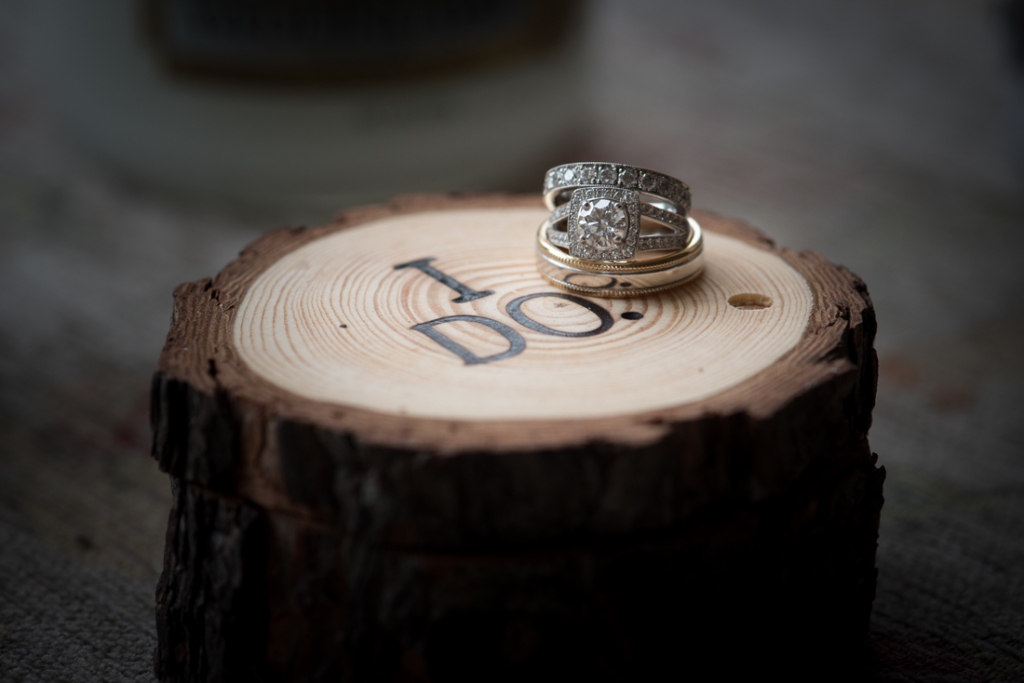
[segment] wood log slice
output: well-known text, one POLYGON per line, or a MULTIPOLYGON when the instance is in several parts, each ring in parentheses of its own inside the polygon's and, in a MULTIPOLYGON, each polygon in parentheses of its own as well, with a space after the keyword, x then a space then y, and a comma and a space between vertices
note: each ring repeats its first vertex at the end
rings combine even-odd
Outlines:
POLYGON ((154 455, 175 484, 164 572, 158 590, 157 675, 164 681, 279 680, 514 680, 571 676, 620 681, 728 653, 719 665, 807 663, 809 653, 851 651, 865 638, 875 583, 874 559, 884 476, 867 442, 876 385, 875 318, 864 282, 816 254, 778 249, 763 234, 739 222, 696 211, 705 233, 706 272, 686 287, 638 298, 592 299, 554 289, 534 269, 533 237, 546 212, 534 198, 428 196, 352 211, 321 228, 274 231, 253 243, 216 277, 177 288, 172 325, 152 387, 154 455))

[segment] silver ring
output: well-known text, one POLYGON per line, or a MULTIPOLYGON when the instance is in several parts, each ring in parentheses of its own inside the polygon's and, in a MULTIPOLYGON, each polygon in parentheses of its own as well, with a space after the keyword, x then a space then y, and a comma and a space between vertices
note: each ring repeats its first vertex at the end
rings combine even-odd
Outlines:
POLYGON ((655 249, 681 248, 680 239, 684 246, 693 230, 684 216, 642 203, 639 191, 611 187, 589 186, 575 189, 571 194, 569 204, 556 207, 542 226, 545 231, 552 234, 555 242, 573 257, 596 262, 625 262, 633 260, 639 252, 655 249), (669 230, 668 234, 662 233, 641 235, 641 216, 645 214, 669 230), (564 232, 552 228, 563 219, 567 224, 564 232))
POLYGON ((569 202, 573 191, 579 187, 597 186, 633 190, 639 193, 641 199, 655 207, 685 215, 689 213, 691 206, 690 188, 683 182, 668 175, 642 168, 620 164, 592 162, 557 165, 546 172, 544 184, 544 200, 549 209, 569 202))
MULTIPOLYGON (((641 201, 639 205, 641 220, 641 229, 635 251, 637 253, 646 251, 685 248, 688 244, 690 235, 693 229, 691 225, 692 220, 679 214, 654 207, 641 201), (655 232, 643 232, 643 218, 655 223, 663 229, 655 232)), ((556 207, 544 224, 543 228, 552 244, 565 249, 570 249, 574 235, 567 222, 573 206, 571 202, 556 207)))

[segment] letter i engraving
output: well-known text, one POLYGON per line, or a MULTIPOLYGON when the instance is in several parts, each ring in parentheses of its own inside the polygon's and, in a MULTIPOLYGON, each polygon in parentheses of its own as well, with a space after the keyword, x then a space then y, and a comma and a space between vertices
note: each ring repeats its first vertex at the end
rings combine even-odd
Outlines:
POLYGON ((460 294, 460 296, 452 300, 455 303, 465 303, 488 296, 495 293, 491 290, 479 291, 473 289, 458 281, 430 265, 432 261, 436 260, 436 257, 429 257, 393 266, 395 270, 410 268, 415 268, 460 294))

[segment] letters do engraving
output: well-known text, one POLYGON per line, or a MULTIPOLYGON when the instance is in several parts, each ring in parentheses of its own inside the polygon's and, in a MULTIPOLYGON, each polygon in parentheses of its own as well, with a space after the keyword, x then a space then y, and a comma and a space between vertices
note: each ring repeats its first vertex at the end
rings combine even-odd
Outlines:
POLYGON ((424 323, 414 325, 411 329, 421 332, 445 348, 458 356, 468 365, 473 365, 493 362, 517 355, 523 351, 526 347, 525 339, 517 332, 505 324, 483 316, 467 315, 456 315, 443 317, 424 323), (436 329, 439 325, 458 321, 469 322, 483 325, 503 335, 510 345, 508 350, 500 353, 482 357, 475 354, 436 329))
MULTIPOLYGON (((453 315, 414 325, 411 329, 420 332, 460 358, 468 365, 479 365, 503 360, 517 355, 526 349, 526 342, 520 333, 503 323, 483 316, 471 315, 453 315), (482 325, 501 334, 509 343, 509 350, 487 356, 479 356, 444 334, 436 328, 447 323, 462 321, 482 325)), ((506 311, 513 320, 531 330, 553 336, 574 338, 595 336, 604 333, 612 327, 614 319, 604 307, 581 297, 559 292, 542 292, 516 298, 506 306, 506 311), (545 297, 564 299, 582 307, 596 315, 600 324, 594 329, 581 332, 566 332, 549 327, 527 316, 522 310, 522 305, 530 300, 545 297)), ((452 303, 466 303, 494 294, 492 290, 478 291, 469 287, 430 265, 437 257, 428 257, 393 266, 395 270, 415 268, 458 293, 452 303)))
POLYGON ((554 336, 571 337, 571 338, 595 336, 609 330, 613 324, 613 319, 606 309, 597 304, 578 296, 556 292, 542 292, 520 297, 510 302, 506 307, 506 311, 515 321, 532 330, 554 336), (568 300, 595 314, 601 322, 597 328, 581 332, 566 332, 548 327, 528 317, 521 309, 522 305, 529 300, 548 297, 568 300))

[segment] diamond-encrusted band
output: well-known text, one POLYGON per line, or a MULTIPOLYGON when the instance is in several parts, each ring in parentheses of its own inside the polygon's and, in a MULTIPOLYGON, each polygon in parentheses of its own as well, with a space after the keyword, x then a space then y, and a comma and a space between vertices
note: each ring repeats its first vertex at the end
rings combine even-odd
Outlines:
MULTIPOLYGON (((637 252, 685 248, 688 241, 688 235, 684 233, 669 235, 640 235, 637 252)), ((548 239, 556 246, 567 249, 570 245, 570 239, 567 232, 556 230, 550 227, 547 232, 548 239)))
POLYGON ((663 201, 670 205, 666 207, 684 215, 688 214, 691 207, 691 189, 683 182, 665 174, 633 166, 611 163, 585 162, 557 166, 548 170, 545 176, 543 193, 546 204, 552 209, 569 201, 571 193, 576 188, 592 186, 611 187, 637 191, 656 202, 663 201))

